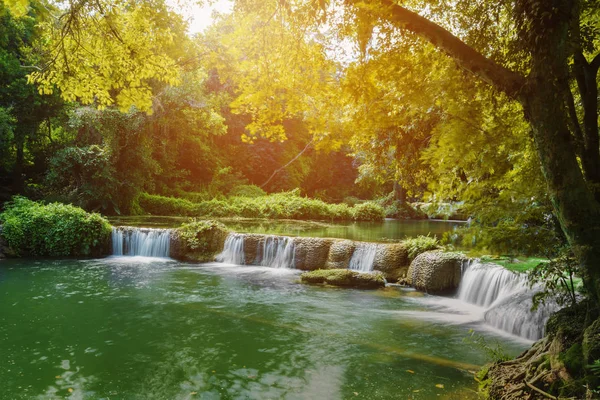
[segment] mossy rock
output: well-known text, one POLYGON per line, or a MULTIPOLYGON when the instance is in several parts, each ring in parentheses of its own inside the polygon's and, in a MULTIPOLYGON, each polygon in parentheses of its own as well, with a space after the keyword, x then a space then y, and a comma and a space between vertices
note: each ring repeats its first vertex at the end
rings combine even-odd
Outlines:
POLYGON ((548 320, 546 324, 546 334, 551 338, 555 338, 560 337, 562 342, 561 344, 563 348, 568 348, 574 343, 579 342, 584 331, 587 308, 587 302, 581 302, 574 306, 567 307, 560 310, 553 314, 548 320))
POLYGON ((211 220, 205 221, 193 221, 183 225, 171 233, 170 244, 170 256, 176 259, 195 262, 210 262, 215 260, 216 255, 220 253, 223 249, 225 240, 229 232, 223 224, 211 220))
POLYGON ((444 293, 454 291, 458 286, 461 279, 462 266, 467 257, 459 253, 436 251, 430 251, 418 255, 412 262, 407 272, 407 281, 414 287, 419 290, 431 293, 444 293))
POLYGON ((587 364, 592 364, 596 360, 600 359, 600 318, 594 321, 590 326, 585 329, 583 337, 582 348, 584 360, 587 364))
POLYGON ((369 273, 359 273, 359 272, 346 269, 320 269, 315 271, 306 272, 301 275, 301 280, 303 283, 318 284, 326 284, 343 287, 348 287, 366 289, 374 289, 386 286, 383 274, 379 272, 369 273))

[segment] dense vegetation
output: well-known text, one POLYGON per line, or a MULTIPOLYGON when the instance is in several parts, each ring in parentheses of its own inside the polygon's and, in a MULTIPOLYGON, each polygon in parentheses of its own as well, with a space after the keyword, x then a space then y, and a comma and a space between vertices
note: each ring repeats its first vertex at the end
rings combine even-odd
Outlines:
POLYGON ((140 212, 157 215, 172 215, 216 217, 274 218, 272 219, 327 220, 335 221, 339 220, 380 221, 385 217, 384 209, 377 204, 366 202, 350 207, 346 204, 330 204, 320 200, 301 197, 297 191, 258 196, 233 196, 221 199, 215 198, 208 200, 193 200, 142 193, 137 199, 140 212))
POLYGON ((21 256, 94 256, 107 254, 110 239, 111 227, 107 220, 95 213, 87 213, 83 209, 69 205, 57 203, 45 204, 34 202, 21 197, 16 197, 10 202, 5 205, 5 211, 0 214, 0 224, 2 224, 2 235, 12 251, 21 256))

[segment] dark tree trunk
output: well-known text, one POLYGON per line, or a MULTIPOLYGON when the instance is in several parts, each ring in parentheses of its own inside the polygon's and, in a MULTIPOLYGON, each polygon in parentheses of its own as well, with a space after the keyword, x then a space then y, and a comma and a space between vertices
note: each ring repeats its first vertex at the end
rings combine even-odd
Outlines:
POLYGON ((393 192, 394 200, 396 200, 400 202, 400 204, 402 204, 406 203, 406 199, 407 195, 406 193, 406 189, 402 186, 396 181, 394 181, 393 188, 393 192))
POLYGON ((24 138, 19 135, 16 139, 16 158, 14 167, 13 172, 13 194, 22 194, 24 187, 23 173, 24 161, 24 138))

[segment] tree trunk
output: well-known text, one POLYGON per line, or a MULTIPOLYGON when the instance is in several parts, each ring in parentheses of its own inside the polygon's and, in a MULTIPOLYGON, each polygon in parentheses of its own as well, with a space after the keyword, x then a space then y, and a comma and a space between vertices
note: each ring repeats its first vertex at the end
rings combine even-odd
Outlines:
POLYGON ((400 202, 400 204, 405 204, 407 195, 406 194, 406 189, 402 186, 396 181, 394 181, 393 186, 393 192, 394 200, 396 200, 400 202))
POLYGON ((22 194, 24 187, 23 173, 24 161, 24 139, 20 134, 16 139, 16 158, 14 167, 13 172, 13 194, 22 194))
POLYGON ((546 19, 533 20, 528 34, 533 35, 537 32, 544 33, 535 36, 535 41, 528 41, 532 58, 531 71, 519 99, 524 108, 525 115, 532 129, 534 141, 555 213, 562 229, 574 253, 585 272, 586 284, 593 301, 596 305, 600 304, 600 204, 596 201, 593 190, 585 179, 577 159, 574 140, 568 127, 569 112, 565 107, 562 89, 569 74, 567 61, 569 53, 568 34, 572 5, 568 2, 558 4, 558 0, 543 3, 547 10, 536 10, 550 16, 546 19))

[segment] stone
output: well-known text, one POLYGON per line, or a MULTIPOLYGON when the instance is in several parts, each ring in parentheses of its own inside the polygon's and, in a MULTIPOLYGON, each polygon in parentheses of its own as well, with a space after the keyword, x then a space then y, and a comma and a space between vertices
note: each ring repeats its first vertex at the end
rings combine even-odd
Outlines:
POLYGON ((325 267, 329 269, 343 269, 348 268, 351 257, 355 248, 355 242, 348 240, 335 240, 331 245, 329 249, 329 253, 327 261, 325 267))
POLYGON ((327 262, 330 248, 334 241, 334 239, 299 237, 294 239, 295 247, 295 265, 296 269, 305 270, 314 270, 324 268, 327 262))
POLYGON ((465 256, 459 253, 454 253, 438 251, 431 251, 420 254, 416 257, 410 265, 407 274, 407 281, 414 287, 419 290, 431 293, 437 293, 450 292, 456 289, 460 282, 463 263, 467 260, 465 256))

